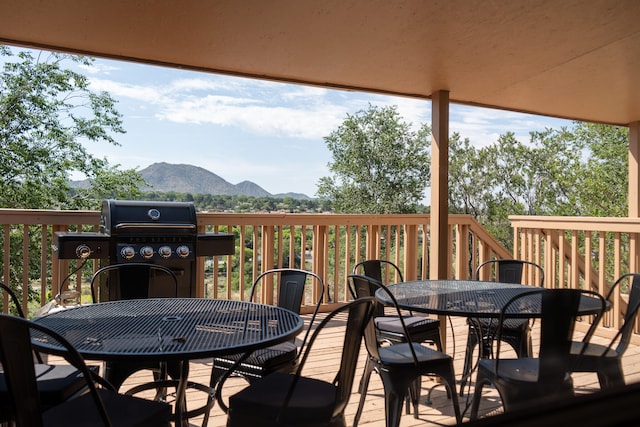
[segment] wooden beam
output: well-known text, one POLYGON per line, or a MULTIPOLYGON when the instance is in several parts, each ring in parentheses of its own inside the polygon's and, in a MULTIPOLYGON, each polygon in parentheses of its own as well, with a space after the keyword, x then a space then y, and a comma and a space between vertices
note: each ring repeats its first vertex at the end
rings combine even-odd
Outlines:
POLYGON ((431 211, 430 234, 430 279, 447 279, 447 253, 449 255, 448 240, 448 151, 449 117, 449 91, 438 91, 432 95, 432 148, 431 171, 431 211))
MULTIPOLYGON (((639 195, 640 183, 640 120, 629 124, 629 140, 628 179, 628 215, 631 219, 640 217, 640 199, 639 195)), ((630 234, 629 251, 629 271, 636 271, 640 263, 640 239, 638 239, 637 234, 630 234)))
POLYGON ((640 121, 637 121, 629 124, 629 155, 628 164, 629 168, 628 191, 629 202, 628 211, 628 216, 631 217, 636 218, 640 216, 640 199, 638 193, 640 186, 640 121))

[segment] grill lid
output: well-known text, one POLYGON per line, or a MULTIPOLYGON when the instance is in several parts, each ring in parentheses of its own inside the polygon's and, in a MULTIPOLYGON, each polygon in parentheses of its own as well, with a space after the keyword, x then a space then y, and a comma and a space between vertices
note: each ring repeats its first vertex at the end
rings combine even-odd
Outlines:
POLYGON ((108 235, 146 233, 160 230, 164 233, 196 234, 197 228, 196 210, 192 202, 161 202, 118 200, 109 199, 103 201, 102 206, 100 231, 108 235))

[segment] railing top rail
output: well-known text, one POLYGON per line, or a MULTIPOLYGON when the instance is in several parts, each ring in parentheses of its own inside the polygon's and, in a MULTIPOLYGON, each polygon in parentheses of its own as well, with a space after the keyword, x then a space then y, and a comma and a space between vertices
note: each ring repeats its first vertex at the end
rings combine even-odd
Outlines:
MULTIPOLYGON (((235 225, 255 225, 257 217, 261 225, 276 225, 280 224, 303 225, 313 224, 324 225, 370 225, 394 225, 398 224, 413 225, 421 225, 428 224, 430 220, 430 214, 387 214, 383 215, 363 214, 335 214, 327 213, 323 214, 303 213, 220 213, 198 212, 198 225, 223 224, 233 223, 235 225)), ((86 210, 57 210, 23 209, 0 208, 0 224, 53 224, 58 225, 82 223, 99 224, 100 216, 100 211, 86 210)), ((477 223, 472 216, 464 214, 449 214, 449 224, 468 225, 476 225, 477 223)))
MULTIPOLYGON (((281 224, 296 225, 306 225, 310 224, 325 225, 394 225, 398 224, 409 225, 428 225, 430 221, 430 214, 339 214, 325 213, 321 214, 305 213, 220 213, 198 212, 198 225, 223 224, 231 223, 239 225, 254 225, 257 217, 261 225, 277 225, 281 224)), ((471 215, 461 214, 449 214, 449 224, 473 225, 478 223, 471 215)))
POLYGON ((64 225, 81 223, 98 225, 100 221, 100 212, 87 210, 50 210, 28 209, 16 209, 2 208, 0 211, 0 224, 43 224, 64 225))
POLYGON ((565 217, 555 216, 508 216, 511 222, 513 227, 526 228, 551 229, 565 230, 588 231, 621 232, 631 232, 635 233, 640 232, 640 218, 615 217, 587 217, 569 216, 565 217))

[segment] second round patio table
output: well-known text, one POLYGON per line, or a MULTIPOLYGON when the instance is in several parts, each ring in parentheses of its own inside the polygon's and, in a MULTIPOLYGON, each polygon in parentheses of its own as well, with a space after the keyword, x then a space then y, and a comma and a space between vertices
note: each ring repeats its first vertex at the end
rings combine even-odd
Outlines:
MULTIPOLYGON (((499 318, 502 309, 509 300, 517 295, 541 288, 520 284, 484 281, 462 280, 418 280, 389 285, 388 288, 396 299, 400 308, 431 314, 465 317, 499 318)), ((540 307, 535 305, 535 298, 531 298, 533 302, 524 309, 520 306, 514 306, 514 310, 507 313, 508 317, 519 318, 529 318, 540 317, 540 307)), ((579 315, 586 315, 597 314, 600 310, 600 302, 593 298, 584 296, 580 302, 579 315)), ((380 301, 391 304, 390 299, 384 291, 378 290, 376 296, 380 301)))
MULTIPOLYGON (((399 307, 403 309, 430 314, 471 318, 493 318, 497 323, 503 307, 515 296, 541 288, 528 285, 487 281, 461 280, 416 280, 389 285, 388 289, 396 299, 399 307)), ((506 315, 511 318, 539 318, 541 314, 541 300, 538 293, 538 297, 527 298, 526 306, 512 304, 513 310, 507 310, 506 315)), ((601 301, 591 297, 583 296, 580 303, 579 315, 593 315, 601 312, 601 301)), ((385 291, 380 289, 375 293, 376 298, 386 304, 391 304, 391 300, 385 291)), ((470 378, 475 367, 463 377, 470 378)))

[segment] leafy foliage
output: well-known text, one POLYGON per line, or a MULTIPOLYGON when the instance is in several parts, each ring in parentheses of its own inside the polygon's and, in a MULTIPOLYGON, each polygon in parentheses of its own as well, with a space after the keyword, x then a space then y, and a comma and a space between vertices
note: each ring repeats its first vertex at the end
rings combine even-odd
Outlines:
MULTIPOLYGON (((449 208, 451 212, 471 214, 495 237, 508 248, 513 244, 513 239, 508 216, 513 215, 581 216, 626 216, 628 200, 628 131, 624 128, 576 121, 571 128, 551 129, 531 133, 528 143, 520 143, 512 132, 503 133, 494 143, 479 148, 456 133, 451 135, 449 143, 449 208)), ((430 177, 428 139, 431 130, 425 124, 415 133, 400 118, 395 107, 381 108, 370 106, 368 110, 350 116, 332 133, 325 140, 333 155, 333 162, 328 165, 334 176, 321 178, 318 189, 319 196, 331 201, 336 213, 411 213, 420 211, 419 202, 430 177)))
POLYGON ((425 189, 429 185, 430 175, 428 147, 430 132, 430 128, 425 124, 417 131, 412 131, 409 124, 401 120, 396 107, 378 107, 370 105, 368 110, 358 112, 354 115, 348 115, 345 121, 333 132, 324 139, 334 159, 328 165, 333 177, 321 177, 318 187, 318 196, 332 201, 335 211, 339 213, 367 213, 374 214, 397 213, 414 213, 424 196, 425 189))
POLYGON ((495 143, 479 149, 472 146, 468 140, 461 141, 459 135, 454 134, 450 141, 450 185, 449 202, 451 211, 471 214, 508 248, 512 246, 512 238, 508 215, 590 216, 625 216, 627 207, 628 177, 628 137, 626 129, 612 126, 575 122, 572 128, 552 129, 531 133, 531 140, 526 144, 520 143, 512 133, 502 134, 495 143))
POLYGON ((276 197, 256 197, 241 195, 218 195, 152 191, 154 192, 144 192, 135 200, 193 202, 198 212, 272 212, 303 213, 312 213, 331 212, 331 204, 325 200, 313 199, 300 199, 289 197, 280 198, 276 197))
POLYGON ((97 208, 102 198, 116 195, 129 196, 138 194, 138 187, 142 180, 134 170, 121 171, 108 164, 107 160, 94 157, 86 149, 82 142, 104 142, 117 145, 113 135, 124 132, 120 115, 115 108, 115 102, 107 92, 97 93, 91 91, 87 77, 63 67, 68 60, 88 67, 94 60, 89 58, 54 53, 42 52, 35 56, 28 52, 19 52, 16 56, 6 47, 0 47, 0 55, 8 57, 0 76, 0 174, 3 178, 0 182, 0 206, 16 208, 66 208, 70 209, 97 208), (91 184, 91 188, 71 193, 68 182, 71 172, 78 172, 87 176, 91 184))

